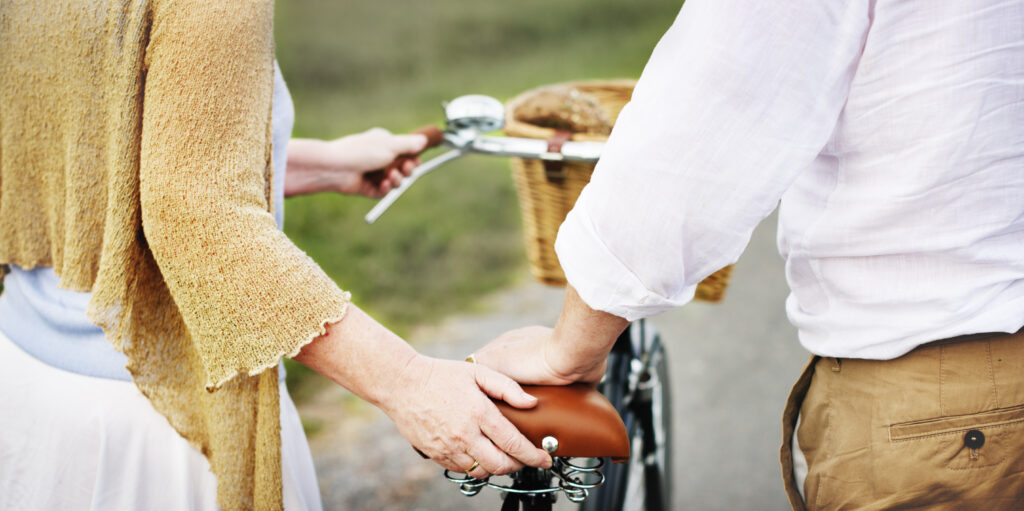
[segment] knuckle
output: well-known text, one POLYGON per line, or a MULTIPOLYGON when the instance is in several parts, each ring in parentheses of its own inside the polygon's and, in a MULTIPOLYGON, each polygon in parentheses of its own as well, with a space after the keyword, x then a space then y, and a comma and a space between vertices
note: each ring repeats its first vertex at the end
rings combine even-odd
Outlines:
POLYGON ((484 405, 489 403, 480 403, 476 406, 474 406, 471 412, 471 417, 477 425, 489 425, 495 422, 494 412, 500 414, 496 409, 492 411, 489 407, 484 405))
POLYGON ((505 452, 510 453, 516 453, 524 450, 524 442, 520 438, 516 437, 512 437, 504 440, 500 446, 505 452))
POLYGON ((496 471, 492 473, 499 475, 503 475, 511 473, 517 471, 519 468, 516 463, 510 460, 506 460, 499 463, 496 471))
POLYGON ((454 451, 459 446, 464 445, 466 440, 466 436, 463 432, 459 431, 454 431, 449 437, 447 444, 454 451))

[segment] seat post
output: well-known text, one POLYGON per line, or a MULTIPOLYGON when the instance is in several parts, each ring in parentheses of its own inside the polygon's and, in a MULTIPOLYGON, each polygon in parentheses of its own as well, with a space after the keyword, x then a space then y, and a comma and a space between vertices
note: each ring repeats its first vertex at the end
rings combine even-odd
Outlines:
MULTIPOLYGON (((554 500, 554 493, 531 494, 507 492, 501 511, 551 511, 554 500)), ((551 481, 551 475, 549 470, 527 467, 518 472, 514 477, 512 489, 526 491, 542 489, 550 487, 551 481)))

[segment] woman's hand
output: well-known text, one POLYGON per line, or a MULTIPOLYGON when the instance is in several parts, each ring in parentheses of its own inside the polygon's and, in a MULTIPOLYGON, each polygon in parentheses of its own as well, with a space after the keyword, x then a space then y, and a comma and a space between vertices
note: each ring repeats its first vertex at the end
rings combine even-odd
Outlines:
POLYGON ((399 430, 412 445, 444 467, 457 472, 468 471, 474 477, 483 478, 490 474, 505 474, 519 469, 524 465, 550 467, 551 459, 546 452, 532 445, 500 412, 489 398, 500 399, 519 409, 535 406, 537 400, 525 394, 518 384, 507 377, 480 365, 435 359, 420 355, 401 339, 378 323, 353 304, 349 304, 349 310, 341 321, 326 326, 326 333, 305 346, 294 358, 383 410, 396 424, 399 430))
POLYGON ((375 179, 367 173, 384 169, 390 163, 400 156, 415 156, 426 148, 427 139, 424 135, 416 134, 395 135, 382 128, 373 128, 364 132, 347 136, 331 141, 308 139, 293 139, 289 142, 287 169, 285 180, 285 197, 290 196, 330 191, 339 193, 364 195, 373 198, 379 198, 400 184, 403 177, 408 175, 420 161, 414 157, 409 159, 381 179, 375 179))
POLYGON ((436 359, 417 355, 396 378, 396 391, 381 406, 409 442, 440 465, 455 472, 464 472, 481 479, 491 474, 506 474, 521 469, 524 465, 550 467, 551 459, 546 452, 534 446, 503 416, 488 396, 504 401, 517 408, 529 408, 536 405, 536 398, 528 395, 512 380, 485 367, 468 363, 436 359))

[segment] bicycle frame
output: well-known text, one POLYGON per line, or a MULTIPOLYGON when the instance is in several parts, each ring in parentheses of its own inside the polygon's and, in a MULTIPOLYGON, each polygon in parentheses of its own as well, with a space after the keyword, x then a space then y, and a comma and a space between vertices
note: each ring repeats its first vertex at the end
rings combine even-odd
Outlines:
POLYGON ((641 509, 651 511, 668 510, 671 506, 670 476, 671 449, 669 424, 671 420, 668 374, 663 344, 655 329, 643 319, 633 323, 617 340, 608 358, 608 367, 599 389, 614 405, 624 421, 631 440, 631 458, 628 464, 610 466, 606 475, 607 485, 597 489, 597 498, 584 503, 584 511, 618 511, 624 509, 641 509), (643 471, 642 488, 638 486, 637 470, 643 471))

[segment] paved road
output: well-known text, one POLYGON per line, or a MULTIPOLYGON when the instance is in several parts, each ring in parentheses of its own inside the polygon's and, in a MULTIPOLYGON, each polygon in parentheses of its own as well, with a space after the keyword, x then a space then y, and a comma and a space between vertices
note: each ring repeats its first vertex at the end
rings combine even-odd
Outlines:
MULTIPOLYGON (((781 411, 788 388, 807 357, 782 311, 786 291, 781 261, 774 247, 775 216, 762 223, 735 269, 725 300, 719 304, 694 304, 654 318, 667 343, 674 398, 675 438, 675 510, 788 510, 781 484, 777 460, 781 411)), ((419 459, 380 413, 339 392, 328 392, 302 409, 303 416, 319 424, 323 432, 311 438, 326 509, 429 510, 500 509, 500 502, 493 493, 466 499, 429 463, 419 459)), ((560 306, 562 290, 526 283, 489 298, 485 313, 450 318, 439 325, 418 331, 413 338, 424 352, 459 359, 480 344, 506 330, 528 323, 553 324, 560 306)))

